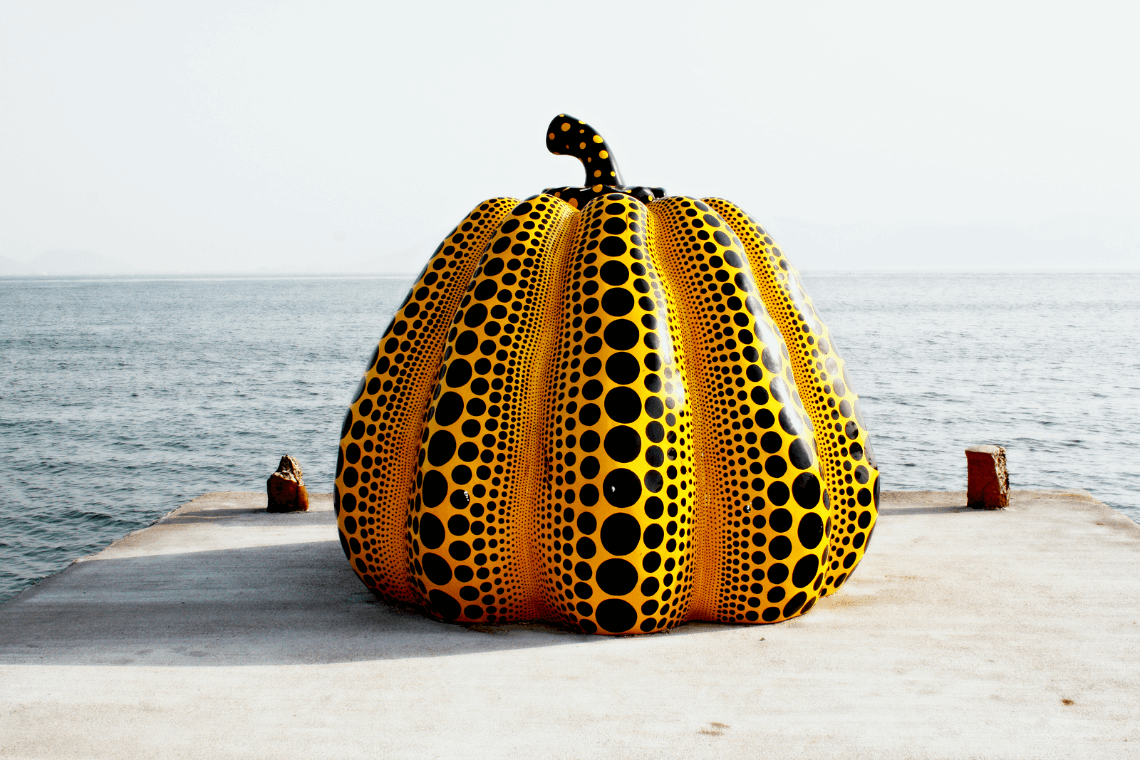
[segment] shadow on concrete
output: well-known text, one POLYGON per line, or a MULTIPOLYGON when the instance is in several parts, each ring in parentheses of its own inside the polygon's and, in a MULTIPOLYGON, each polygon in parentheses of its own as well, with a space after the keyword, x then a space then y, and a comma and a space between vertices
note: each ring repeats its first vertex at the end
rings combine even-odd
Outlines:
MULTIPOLYGON (((549 646, 622 646, 631 639, 578 634, 539 624, 465 626, 442 623, 376 601, 350 569, 336 540, 270 546, 82 561, 6 602, 0 613, 0 664, 141 666, 154 667, 312 664, 437 657, 549 646)), ((731 630, 735 627, 694 622, 664 636, 731 630)))
POLYGON ((920 507, 894 507, 880 508, 879 513, 880 516, 905 516, 939 514, 983 511, 985 510, 977 510, 964 505, 960 506, 942 506, 920 507))
POLYGON ((283 527, 317 525, 333 525, 330 510, 316 510, 301 512, 279 513, 269 513, 263 507, 244 509, 225 508, 221 509, 202 509, 177 513, 162 520, 162 525, 227 524, 237 527, 245 527, 256 524, 260 527, 283 527))

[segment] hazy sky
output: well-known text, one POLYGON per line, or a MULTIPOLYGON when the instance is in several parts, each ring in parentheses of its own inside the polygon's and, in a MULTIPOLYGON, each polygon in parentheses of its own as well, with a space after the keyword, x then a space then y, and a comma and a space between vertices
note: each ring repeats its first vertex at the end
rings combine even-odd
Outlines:
POLYGON ((487 3, 4 2, 0 3, 0 256, 21 261, 52 250, 86 251, 155 270, 358 269, 418 270, 436 244, 477 202, 495 195, 527 196, 547 186, 582 182, 580 164, 544 151, 545 126, 560 111, 585 120, 603 132, 631 184, 662 185, 674 194, 727 196, 771 228, 800 268, 950 267, 957 261, 999 268, 1136 268, 1140 243, 1140 46, 1135 41, 1140 14, 1134 3, 609 2, 487 3))

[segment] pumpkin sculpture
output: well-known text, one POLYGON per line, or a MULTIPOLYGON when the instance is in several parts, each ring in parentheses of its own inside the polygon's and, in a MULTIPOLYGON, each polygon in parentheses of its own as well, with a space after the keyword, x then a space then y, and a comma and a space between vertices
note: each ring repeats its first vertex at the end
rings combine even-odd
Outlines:
POLYGON ((804 613, 846 581, 865 550, 877 516, 880 474, 842 361, 793 268, 755 220, 726 200, 667 197, 661 188, 625 187, 607 143, 589 125, 562 114, 548 128, 547 149, 579 158, 587 170, 587 187, 548 189, 528 199, 494 198, 476 207, 439 246, 379 342, 343 424, 335 493, 341 544, 354 570, 379 599, 417 607, 442 620, 475 623, 543 620, 591 633, 625 634, 666 630, 685 621, 775 622, 804 613))

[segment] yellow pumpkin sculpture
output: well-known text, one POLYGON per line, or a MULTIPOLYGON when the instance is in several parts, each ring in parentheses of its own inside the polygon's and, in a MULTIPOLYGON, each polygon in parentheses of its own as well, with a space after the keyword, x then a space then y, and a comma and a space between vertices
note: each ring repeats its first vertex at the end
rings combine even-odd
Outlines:
POLYGON ((524 201, 498 197, 479 204, 439 246, 378 344, 343 426, 335 495, 341 544, 354 570, 378 598, 414 606, 442 620, 463 622, 547 621, 591 633, 624 634, 665 630, 686 621, 775 622, 801 614, 846 581, 865 549, 877 516, 879 473, 845 368, 796 271, 755 220, 726 200, 667 197, 660 188, 625 187, 605 140, 586 124, 562 114, 548 128, 548 149, 582 159, 590 186, 552 189, 524 201))

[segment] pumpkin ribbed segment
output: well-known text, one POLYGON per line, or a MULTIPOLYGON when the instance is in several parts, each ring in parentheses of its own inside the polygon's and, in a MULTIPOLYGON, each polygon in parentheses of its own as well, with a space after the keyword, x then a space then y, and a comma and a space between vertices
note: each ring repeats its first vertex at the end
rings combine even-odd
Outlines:
POLYGON ((446 620, 532 620, 540 615, 542 562, 533 549, 541 461, 535 458, 545 447, 545 375, 560 316, 560 300, 574 212, 565 203, 541 196, 514 208, 491 242, 456 311, 430 406, 426 412, 408 541, 420 604, 446 620))
POLYGON ((774 622, 800 613, 816 599, 822 578, 817 573, 824 549, 824 515, 818 465, 811 453, 812 446, 778 331, 761 304, 744 250, 725 222, 706 203, 683 197, 671 197, 650 204, 660 242, 655 252, 675 289, 679 317, 675 329, 687 357, 687 387, 693 409, 693 437, 698 469, 698 565, 701 573, 691 618, 727 622, 774 622))
POLYGON ((704 201, 721 214, 744 243, 767 310, 775 320, 790 351, 791 364, 815 429, 815 438, 829 495, 831 522, 830 545, 823 594, 831 594, 843 584, 862 557, 877 520, 879 493, 879 474, 859 404, 827 326, 815 310, 798 273, 764 229, 738 207, 726 200, 711 198, 704 201))
POLYGON ((377 596, 387 601, 408 604, 416 601, 408 576, 408 552, 405 539, 409 510, 409 494, 417 476, 417 462, 424 410, 428 405, 451 322, 486 245, 518 201, 512 198, 494 198, 479 205, 451 232, 434 253, 379 342, 343 423, 334 497, 341 545, 358 575, 377 596))
POLYGON ((547 570, 547 594, 562 623, 590 632, 649 632, 674 626, 686 618, 692 593, 694 480, 690 416, 684 390, 683 374, 669 327, 668 300, 646 231, 650 216, 644 204, 627 195, 613 194, 588 203, 580 214, 580 231, 569 262, 569 277, 562 295, 563 310, 550 397, 551 435, 546 455, 552 466, 547 479, 546 504, 538 529, 547 570))
POLYGON ((665 630, 687 620, 773 622, 804 613, 824 590, 829 526, 821 463, 796 385, 806 386, 766 306, 779 279, 740 238, 739 210, 687 198, 665 198, 646 205, 630 194, 615 192, 592 199, 579 210, 549 194, 525 200, 496 199, 480 206, 440 247, 386 333, 346 419, 338 464, 337 505, 342 544, 355 570, 378 597, 419 607, 440 619, 464 622, 547 620, 588 632, 619 634, 665 630))

